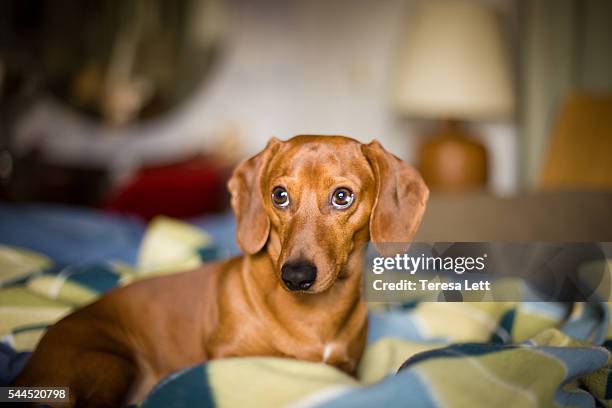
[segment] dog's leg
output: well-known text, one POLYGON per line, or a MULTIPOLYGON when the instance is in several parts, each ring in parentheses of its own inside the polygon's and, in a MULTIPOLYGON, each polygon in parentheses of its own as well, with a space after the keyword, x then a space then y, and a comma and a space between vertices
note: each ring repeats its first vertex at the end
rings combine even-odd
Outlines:
POLYGON ((72 384, 76 398, 76 407, 119 407, 127 404, 126 399, 137 373, 136 368, 132 362, 120 356, 108 353, 93 351, 78 357, 83 361, 77 365, 76 378, 72 379, 72 384))
POLYGON ((69 387, 70 391, 70 406, 79 407, 120 407, 126 404, 126 398, 136 374, 136 367, 127 359, 110 353, 94 351, 78 352, 69 349, 65 349, 55 355, 33 356, 33 361, 29 362, 24 372, 16 381, 15 386, 42 387, 48 386, 69 387), (58 358, 65 363, 69 357, 70 370, 55 371, 50 367, 58 367, 54 362, 58 358))
POLYGON ((88 326, 75 324, 74 321, 63 321, 51 327, 42 339, 23 371, 13 385, 25 387, 70 387, 70 406, 105 407, 119 407, 126 403, 125 399, 137 375, 137 368, 127 355, 121 355, 117 346, 99 329, 95 327, 84 330, 81 328, 88 326))

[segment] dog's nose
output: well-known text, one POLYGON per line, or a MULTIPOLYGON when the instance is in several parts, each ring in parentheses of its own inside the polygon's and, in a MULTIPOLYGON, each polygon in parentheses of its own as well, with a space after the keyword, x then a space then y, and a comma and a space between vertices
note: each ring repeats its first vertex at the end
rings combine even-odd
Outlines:
POLYGON ((305 261, 299 261, 295 262, 290 262, 286 263, 281 267, 282 279, 288 289, 292 291, 302 290, 306 290, 310 288, 316 279, 317 269, 311 262, 305 261))

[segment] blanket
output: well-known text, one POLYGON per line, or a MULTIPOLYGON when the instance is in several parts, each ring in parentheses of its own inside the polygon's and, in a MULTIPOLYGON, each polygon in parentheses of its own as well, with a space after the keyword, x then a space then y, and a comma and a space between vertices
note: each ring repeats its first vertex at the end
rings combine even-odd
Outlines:
MULTIPOLYGON (((141 407, 222 407, 251 406, 330 407, 413 406, 417 407, 536 406, 581 407, 612 406, 611 356, 612 332, 609 327, 609 304, 605 302, 572 304, 515 302, 437 303, 416 301, 404 304, 370 304, 368 343, 355 379, 326 364, 266 357, 221 359, 187 368, 162 380, 142 403, 141 407)), ((163 217, 153 221, 146 231, 135 266, 110 260, 58 266, 43 255, 16 247, 0 246, 0 386, 8 384, 16 376, 47 327, 75 308, 92 301, 111 288, 148 277, 193 267, 219 256, 210 237, 195 227, 163 217)))

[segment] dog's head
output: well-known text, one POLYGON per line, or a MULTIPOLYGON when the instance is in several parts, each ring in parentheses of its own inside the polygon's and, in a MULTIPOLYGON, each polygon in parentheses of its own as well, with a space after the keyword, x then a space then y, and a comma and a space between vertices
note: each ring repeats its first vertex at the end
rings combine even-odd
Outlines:
POLYGON ((351 254, 370 239, 380 248, 381 243, 410 242, 420 223, 428 196, 428 189, 415 169, 388 152, 376 141, 364 145, 355 140, 339 136, 297 136, 285 142, 272 138, 263 151, 238 166, 228 184, 232 197, 231 203, 237 220, 237 238, 239 246, 246 254, 254 254, 265 248, 274 262, 279 280, 287 290, 315 293, 327 290, 337 279, 351 273, 351 254))

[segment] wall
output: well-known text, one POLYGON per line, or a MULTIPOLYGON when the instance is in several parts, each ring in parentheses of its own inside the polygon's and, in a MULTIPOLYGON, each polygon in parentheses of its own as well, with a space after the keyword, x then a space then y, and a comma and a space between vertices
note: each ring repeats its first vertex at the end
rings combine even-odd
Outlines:
POLYGON ((523 79, 523 100, 521 116, 523 125, 521 131, 522 147, 521 162, 523 184, 537 187, 543 162, 548 149, 549 137, 554 127, 558 111, 568 94, 577 90, 599 93, 612 93, 612 24, 612 2, 605 0, 531 0, 522 4, 522 13, 526 28, 526 34, 521 40, 523 61, 521 75, 523 79))
MULTIPOLYGON (((68 132, 56 122, 52 130, 47 124, 46 133, 55 135, 44 142, 47 149, 60 160, 74 160, 87 151, 87 164, 110 164, 117 176, 125 175, 142 163, 169 159, 200 148, 213 146, 229 134, 239 137, 246 155, 259 151, 270 136, 285 138, 302 133, 345 134, 366 142, 376 137, 391 151, 403 158, 413 161, 415 141, 431 125, 409 121, 394 115, 388 92, 393 85, 393 62, 402 27, 415 1, 391 0, 332 0, 328 1, 232 0, 227 3, 228 30, 223 54, 215 70, 191 100, 162 122, 109 131, 88 123, 75 123, 72 117, 68 132), (62 138, 70 141, 70 149, 60 145, 62 138)), ((516 189, 516 130, 514 124, 483 124, 474 126, 491 152, 491 186, 496 192, 507 193, 516 189)), ((48 102, 32 114, 22 133, 36 135, 36 114, 40 125, 47 120, 50 110, 59 118, 61 109, 48 102)), ((507 20, 513 12, 514 1, 489 0, 499 7, 507 20)), ((27 145, 28 136, 22 136, 22 148, 27 145)))

